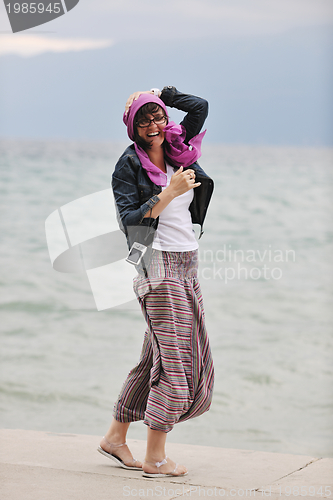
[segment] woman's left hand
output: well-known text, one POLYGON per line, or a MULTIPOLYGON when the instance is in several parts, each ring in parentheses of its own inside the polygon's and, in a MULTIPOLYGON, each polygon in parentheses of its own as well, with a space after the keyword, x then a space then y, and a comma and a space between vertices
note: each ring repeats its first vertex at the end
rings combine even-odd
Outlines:
POLYGON ((127 114, 129 109, 135 99, 136 101, 140 95, 143 94, 150 94, 154 95, 154 92, 150 91, 137 91, 130 95, 128 99, 127 100, 125 107, 125 113, 127 114))

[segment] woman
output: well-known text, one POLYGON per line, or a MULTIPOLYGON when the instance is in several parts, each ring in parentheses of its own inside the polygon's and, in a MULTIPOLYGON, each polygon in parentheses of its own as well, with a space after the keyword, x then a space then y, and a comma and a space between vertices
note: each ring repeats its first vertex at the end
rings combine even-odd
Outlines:
POLYGON ((213 182, 196 162, 200 155, 201 141, 205 132, 199 134, 208 112, 208 103, 203 99, 179 92, 175 87, 168 86, 161 91, 157 89, 132 94, 127 101, 123 118, 130 138, 135 143, 127 148, 117 163, 112 178, 112 184, 120 226, 126 235, 129 249, 135 241, 149 246, 137 268, 138 274, 134 281, 134 289, 148 325, 145 335, 140 360, 127 377, 114 408, 114 415, 111 425, 98 450, 125 468, 142 470, 145 477, 180 476, 187 474, 186 466, 175 464, 165 453, 166 436, 175 423, 200 415, 209 409, 212 397, 214 370, 205 324, 202 296, 197 278, 198 256, 198 244, 191 223, 201 224, 201 230, 213 189, 213 182), (134 458, 126 444, 126 434, 131 421, 143 420, 147 427, 147 451, 143 464, 134 458), (180 125, 169 121, 166 105, 179 109, 187 113, 180 125))

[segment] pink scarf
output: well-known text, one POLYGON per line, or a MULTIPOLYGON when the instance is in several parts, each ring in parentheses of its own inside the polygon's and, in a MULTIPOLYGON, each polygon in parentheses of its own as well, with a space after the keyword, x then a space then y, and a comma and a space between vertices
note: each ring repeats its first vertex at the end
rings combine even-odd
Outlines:
MULTIPOLYGON (((165 150, 165 154, 171 163, 179 167, 182 166, 185 168, 194 163, 201 155, 201 143, 206 131, 199 134, 194 137, 189 141, 188 145, 184 143, 186 132, 185 128, 181 125, 177 125, 173 122, 169 122, 163 130, 165 134, 165 140, 164 144, 165 150)), ((168 117, 166 106, 160 98, 151 94, 141 94, 138 99, 133 102, 127 114, 124 113, 123 120, 127 128, 129 139, 134 140, 133 122, 138 109, 148 102, 154 102, 160 106, 168 117)), ((151 162, 147 153, 135 143, 135 149, 143 168, 146 170, 149 177, 154 184, 162 186, 166 186, 167 180, 167 175, 151 162)))

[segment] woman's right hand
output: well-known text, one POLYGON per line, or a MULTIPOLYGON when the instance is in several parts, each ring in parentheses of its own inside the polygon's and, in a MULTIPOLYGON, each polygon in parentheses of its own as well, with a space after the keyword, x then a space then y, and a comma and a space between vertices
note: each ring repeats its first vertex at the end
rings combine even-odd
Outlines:
POLYGON ((137 91, 130 95, 128 99, 127 100, 125 107, 125 114, 127 114, 131 105, 132 105, 133 101, 138 99, 138 97, 142 94, 150 94, 154 95, 155 94, 151 91, 137 91))
POLYGON ((192 169, 188 169, 184 171, 182 165, 172 176, 168 188, 174 197, 179 196, 192 189, 201 185, 200 182, 195 183, 195 171, 192 169))
POLYGON ((192 189, 201 185, 201 182, 195 183, 195 173, 193 169, 188 169, 184 171, 182 166, 172 175, 169 186, 167 187, 158 194, 159 202, 154 205, 151 211, 147 212, 144 217, 148 217, 157 218, 171 201, 176 197, 181 195, 192 189))

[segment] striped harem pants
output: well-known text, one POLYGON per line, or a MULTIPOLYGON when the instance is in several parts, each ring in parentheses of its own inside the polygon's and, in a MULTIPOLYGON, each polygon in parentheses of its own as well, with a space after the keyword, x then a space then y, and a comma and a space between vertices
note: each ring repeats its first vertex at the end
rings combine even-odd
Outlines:
POLYGON ((173 428, 174 424, 200 415, 209 409, 211 404, 214 380, 214 369, 209 341, 205 326, 205 317, 200 286, 197 278, 198 262, 198 251, 176 252, 162 251, 153 249, 152 258, 148 270, 148 278, 138 275, 134 280, 134 290, 139 301, 148 326, 145 334, 139 362, 128 374, 114 407, 114 418, 121 422, 131 422, 141 420, 152 429, 168 432, 173 428))

